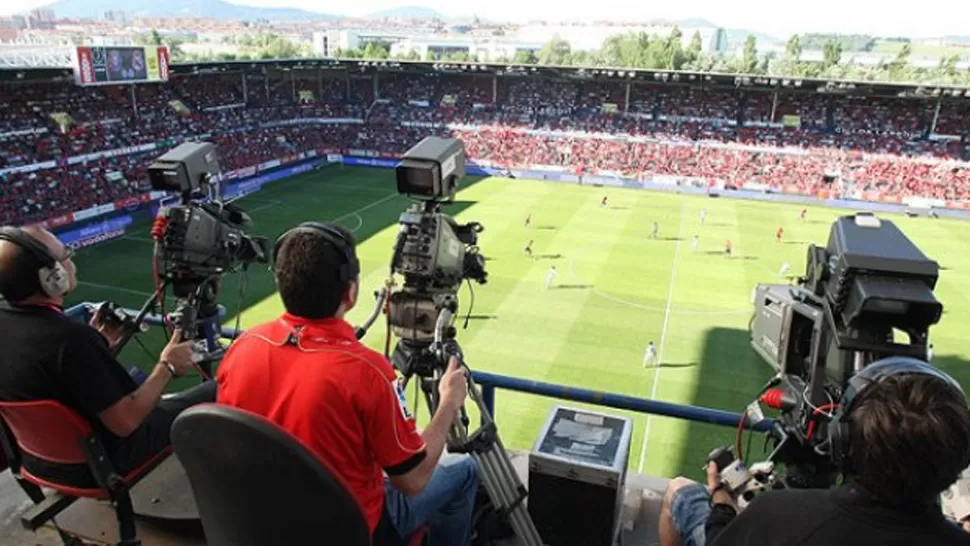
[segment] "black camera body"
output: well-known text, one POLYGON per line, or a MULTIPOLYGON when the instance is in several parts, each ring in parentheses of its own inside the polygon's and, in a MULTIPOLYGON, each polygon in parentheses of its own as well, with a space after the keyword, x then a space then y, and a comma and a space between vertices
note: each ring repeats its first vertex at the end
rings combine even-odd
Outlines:
POLYGON ((159 245, 160 259, 175 269, 189 272, 198 276, 222 273, 238 266, 253 263, 268 263, 268 242, 266 238, 248 236, 244 230, 249 221, 245 213, 231 204, 192 202, 160 210, 153 233, 159 245))
POLYGON ((403 276, 403 286, 387 295, 387 314, 390 328, 401 339, 391 361, 402 373, 426 376, 445 363, 438 349, 454 337, 453 319, 458 309, 458 291, 464 281, 488 282, 485 261, 478 248, 478 235, 485 228, 477 222, 461 224, 441 211, 441 204, 453 201, 458 184, 465 173, 464 146, 460 140, 428 137, 405 154, 396 172, 399 192, 416 200, 399 218, 400 227, 391 262, 391 273, 403 276))
POLYGON ((755 351, 779 373, 759 397, 760 401, 781 412, 772 434, 776 443, 773 459, 785 463, 789 484, 801 487, 825 487, 834 484, 838 471, 827 445, 827 421, 832 408, 839 402, 850 378, 871 363, 893 355, 926 359, 929 328, 942 317, 942 306, 933 293, 939 274, 939 265, 925 256, 893 223, 865 212, 839 218, 832 224, 827 247, 809 246, 806 273, 795 286, 759 284, 754 291, 755 313, 751 320, 750 341, 755 351), (906 342, 893 338, 897 330, 909 336, 906 342))

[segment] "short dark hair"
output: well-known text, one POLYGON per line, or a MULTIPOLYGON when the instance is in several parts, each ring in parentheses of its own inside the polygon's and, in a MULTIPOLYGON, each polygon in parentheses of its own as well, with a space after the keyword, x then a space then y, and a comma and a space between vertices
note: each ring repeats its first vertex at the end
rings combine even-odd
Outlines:
POLYGON ((864 388, 857 397, 850 412, 851 436, 847 477, 882 502, 894 506, 914 504, 929 504, 936 501, 940 493, 956 482, 962 471, 970 465, 970 414, 965 397, 940 378, 918 374, 887 376, 864 388))
POLYGON ((36 257, 16 243, 8 241, 2 241, 3 245, 0 251, 0 295, 9 302, 18 302, 41 292, 40 282, 38 272, 41 265, 36 257))
MULTIPOLYGON (((343 251, 319 233, 307 230, 293 233, 285 238, 278 253, 275 268, 275 273, 278 290, 287 312, 296 316, 312 319, 329 318, 335 315, 350 282, 340 280, 340 267, 346 263, 347 258, 343 251)), ((353 235, 345 228, 334 226, 340 231, 352 249, 355 245, 353 235)))

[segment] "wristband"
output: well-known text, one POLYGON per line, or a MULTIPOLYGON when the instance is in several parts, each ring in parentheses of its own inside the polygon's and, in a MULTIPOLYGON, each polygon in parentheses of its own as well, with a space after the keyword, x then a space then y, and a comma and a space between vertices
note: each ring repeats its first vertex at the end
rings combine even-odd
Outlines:
POLYGON ((171 363, 166 360, 161 360, 160 364, 164 365, 168 370, 173 378, 178 377, 178 375, 175 368, 171 363))

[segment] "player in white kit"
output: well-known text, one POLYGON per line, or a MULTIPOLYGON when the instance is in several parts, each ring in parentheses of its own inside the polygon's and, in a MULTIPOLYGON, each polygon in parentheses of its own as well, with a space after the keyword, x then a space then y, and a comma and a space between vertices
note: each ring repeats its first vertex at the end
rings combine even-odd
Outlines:
POLYGON ((553 265, 548 272, 546 276, 545 283, 545 288, 550 289, 556 277, 557 273, 555 265, 553 265))
POLYGON ((691 249, 692 253, 696 253, 698 249, 699 241, 699 236, 695 234, 693 237, 691 245, 691 249))
POLYGON ((703 225, 705 222, 707 214, 706 208, 702 208, 700 212, 700 223, 703 225))
POLYGON ((657 355, 657 349, 653 341, 650 341, 646 349, 643 364, 644 367, 648 367, 656 365, 657 355))
POLYGON ((779 278, 783 278, 789 273, 790 269, 790 263, 786 262, 782 264, 782 265, 778 275, 779 278))

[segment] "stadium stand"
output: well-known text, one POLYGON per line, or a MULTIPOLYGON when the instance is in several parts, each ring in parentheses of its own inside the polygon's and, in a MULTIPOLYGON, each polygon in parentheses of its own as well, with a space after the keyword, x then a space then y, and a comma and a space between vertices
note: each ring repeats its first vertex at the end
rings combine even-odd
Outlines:
POLYGON ((442 72, 423 62, 395 71, 363 63, 338 70, 277 70, 224 65, 209 73, 188 65, 165 84, 81 88, 70 83, 30 78, 0 84, 0 186, 0 223, 32 223, 110 201, 134 197, 148 190, 144 169, 156 155, 186 139, 211 138, 219 145, 224 170, 242 169, 311 150, 338 152, 356 150, 375 155, 397 155, 430 133, 462 137, 473 160, 504 167, 550 165, 580 172, 637 177, 671 177, 694 184, 758 188, 774 191, 817 195, 822 192, 893 201, 916 197, 957 201, 970 199, 967 101, 955 99, 900 97, 904 90, 867 88, 850 95, 817 92, 814 88, 745 87, 700 77, 694 82, 627 81, 617 78, 594 79, 582 71, 508 75, 442 72))

